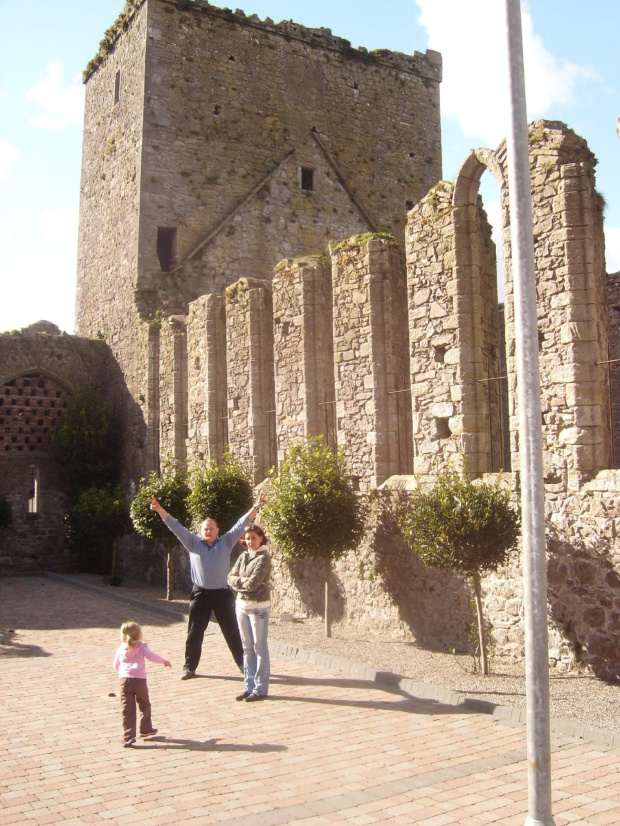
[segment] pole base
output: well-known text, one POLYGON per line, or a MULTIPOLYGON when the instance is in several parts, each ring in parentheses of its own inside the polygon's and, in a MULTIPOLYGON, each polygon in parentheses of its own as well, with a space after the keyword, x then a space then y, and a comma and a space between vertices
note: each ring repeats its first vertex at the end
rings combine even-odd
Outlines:
POLYGON ((536 819, 527 816, 524 826, 555 826, 555 822, 553 817, 544 820, 536 819))

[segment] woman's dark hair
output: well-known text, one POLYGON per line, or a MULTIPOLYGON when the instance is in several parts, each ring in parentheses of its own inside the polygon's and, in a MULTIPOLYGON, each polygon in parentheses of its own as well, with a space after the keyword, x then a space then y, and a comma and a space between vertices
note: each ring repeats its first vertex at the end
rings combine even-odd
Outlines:
POLYGON ((268 541, 267 537, 263 529, 259 525, 251 523, 244 530, 243 537, 245 537, 245 534, 250 531, 256 533, 260 537, 262 545, 267 545, 268 541))

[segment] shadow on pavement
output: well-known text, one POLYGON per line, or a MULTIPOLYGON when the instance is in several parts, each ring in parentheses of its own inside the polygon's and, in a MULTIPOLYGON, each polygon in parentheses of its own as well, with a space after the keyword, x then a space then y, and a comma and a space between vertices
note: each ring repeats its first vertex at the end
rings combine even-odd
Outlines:
POLYGON ((248 752, 261 753, 280 752, 288 750, 285 746, 274 744, 267 744, 219 743, 217 738, 201 741, 185 739, 178 739, 160 736, 155 736, 146 741, 136 742, 131 748, 143 750, 151 749, 173 749, 195 751, 234 752, 248 752))
POLYGON ((15 630, 10 629, 5 631, 0 631, 0 657, 18 657, 22 658, 29 657, 48 657, 53 655, 39 646, 17 642, 14 638, 16 634, 15 630))
POLYGON ((269 696, 269 700, 287 701, 346 707, 396 711, 427 715, 442 714, 461 714, 471 712, 463 706, 450 705, 432 699, 415 697, 391 686, 363 680, 340 678, 330 679, 301 677, 285 675, 271 675, 271 688, 297 685, 311 688, 320 687, 372 690, 398 696, 401 700, 339 700, 308 696, 276 694, 272 692, 269 696))

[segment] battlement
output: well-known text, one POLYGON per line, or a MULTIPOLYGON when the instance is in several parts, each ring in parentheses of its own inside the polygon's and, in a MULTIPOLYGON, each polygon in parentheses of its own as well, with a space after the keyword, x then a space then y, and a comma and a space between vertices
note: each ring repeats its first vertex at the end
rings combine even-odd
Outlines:
MULTIPOLYGON (((175 7, 181 13, 193 13, 216 17, 263 32, 282 36, 287 40, 296 39, 314 47, 339 53, 343 58, 363 61, 370 64, 381 63, 402 72, 413 73, 437 82, 441 82, 442 62, 440 53, 430 49, 423 53, 415 51, 412 56, 385 49, 369 50, 362 46, 354 48, 349 40, 337 36, 328 28, 313 29, 290 20, 285 20, 275 23, 269 18, 261 20, 257 14, 247 15, 240 9, 231 10, 227 8, 214 6, 205 0, 160 0, 170 7, 175 7)), ((118 40, 131 24, 136 12, 147 0, 126 0, 125 7, 112 26, 107 30, 97 52, 82 74, 85 83, 115 47, 118 40)))

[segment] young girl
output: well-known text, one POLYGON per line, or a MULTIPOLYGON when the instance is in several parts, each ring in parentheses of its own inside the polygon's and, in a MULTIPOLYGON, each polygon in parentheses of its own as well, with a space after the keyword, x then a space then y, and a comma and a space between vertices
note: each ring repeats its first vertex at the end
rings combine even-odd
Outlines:
POLYGON ((270 663, 267 639, 270 608, 270 580, 271 561, 267 546, 267 538, 261 527, 251 523, 245 530, 243 540, 247 548, 239 557, 228 577, 228 584, 237 593, 236 606, 236 614, 243 645, 244 661, 244 691, 235 699, 242 701, 251 702, 264 699, 268 693, 270 673, 270 663))
POLYGON ((142 629, 137 622, 124 622, 120 630, 121 644, 115 654, 113 665, 119 675, 122 718, 124 732, 123 747, 129 747, 136 741, 136 702, 140 710, 140 733, 142 737, 154 735, 158 730, 152 726, 151 711, 146 676, 146 668, 145 659, 171 667, 171 663, 159 655, 151 651, 148 645, 142 641, 142 629))

